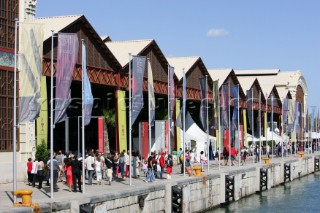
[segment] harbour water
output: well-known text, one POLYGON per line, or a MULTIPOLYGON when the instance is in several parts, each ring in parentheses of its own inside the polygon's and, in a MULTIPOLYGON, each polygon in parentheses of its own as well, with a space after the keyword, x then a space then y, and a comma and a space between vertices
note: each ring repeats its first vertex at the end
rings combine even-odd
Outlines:
POLYGON ((231 203, 227 205, 211 210, 205 211, 208 213, 215 212, 213 213, 242 212, 248 213, 251 212, 269 212, 273 213, 280 212, 288 212, 292 213, 297 212, 320 212, 320 174, 312 174, 295 180, 289 183, 271 189, 258 194, 255 194, 250 196, 231 203))

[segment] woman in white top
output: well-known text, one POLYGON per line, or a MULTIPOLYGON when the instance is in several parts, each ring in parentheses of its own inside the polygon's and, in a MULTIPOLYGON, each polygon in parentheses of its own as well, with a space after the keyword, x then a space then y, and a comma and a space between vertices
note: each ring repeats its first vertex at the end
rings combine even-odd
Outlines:
POLYGON ((96 176, 98 184, 99 185, 101 185, 102 173, 101 167, 102 165, 100 156, 97 156, 95 160, 95 168, 96 176))
POLYGON ((38 188, 41 189, 42 187, 43 178, 44 174, 44 163, 40 157, 38 158, 37 171, 37 176, 39 183, 39 184, 38 188))
POLYGON ((32 186, 35 187, 35 184, 37 176, 38 163, 37 159, 35 159, 32 165, 32 169, 31 173, 33 177, 32 186))

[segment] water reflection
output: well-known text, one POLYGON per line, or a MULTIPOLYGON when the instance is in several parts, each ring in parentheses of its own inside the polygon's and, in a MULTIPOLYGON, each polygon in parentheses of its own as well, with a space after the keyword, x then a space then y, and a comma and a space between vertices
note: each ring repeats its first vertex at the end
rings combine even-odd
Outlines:
POLYGON ((316 174, 314 175, 310 175, 279 186, 271 189, 262 193, 255 194, 224 206, 206 212, 209 213, 213 212, 216 213, 224 213, 243 212, 247 213, 254 212, 270 212, 274 213, 279 212, 288 212, 292 213, 299 212, 320 212, 320 205, 319 201, 320 189, 320 174, 316 174))

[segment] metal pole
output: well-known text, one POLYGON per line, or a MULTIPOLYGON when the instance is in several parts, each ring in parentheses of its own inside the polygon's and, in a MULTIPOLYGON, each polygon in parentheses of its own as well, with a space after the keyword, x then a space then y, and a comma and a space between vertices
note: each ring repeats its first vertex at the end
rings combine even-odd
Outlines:
POLYGON ((230 100, 230 86, 228 81, 228 108, 229 106, 228 111, 228 129, 229 127, 228 131, 229 129, 228 135, 229 133, 229 164, 230 168, 232 164, 231 159, 232 161, 231 156, 231 128, 230 115, 231 111, 230 106, 231 105, 230 100))
POLYGON ((273 160, 273 149, 274 145, 273 136, 273 109, 274 105, 273 107, 274 101, 273 95, 271 95, 271 112, 272 118, 271 123, 272 121, 271 125, 271 129, 272 137, 271 135, 272 139, 272 150, 271 148, 272 152, 271 150, 271 156, 273 160))
POLYGON ((259 163, 261 163, 261 91, 259 91, 259 123, 260 121, 259 128, 259 163))
POLYGON ((51 30, 52 34, 51 39, 51 79, 50 94, 51 98, 50 111, 50 118, 51 116, 50 123, 51 123, 50 126, 50 187, 51 199, 53 199, 53 177, 53 140, 54 126, 53 107, 54 102, 52 101, 54 100, 53 93, 53 77, 54 69, 53 65, 54 41, 54 32, 55 31, 51 30))
MULTIPOLYGON (((266 143, 265 148, 267 151, 268 141, 268 126, 267 121, 268 107, 268 95, 266 92, 266 108, 265 117, 266 115, 265 120, 265 122, 266 126, 265 124, 266 128, 265 130, 266 136, 266 143)), ((271 125, 270 126, 271 128, 271 125)), ((269 150, 270 152, 270 149, 269 150)), ((266 153, 267 155, 267 152, 266 153)))
MULTIPOLYGON (((85 112, 84 97, 84 73, 83 72, 82 74, 82 117, 81 121, 82 125, 82 169, 82 192, 84 195, 85 191, 85 154, 85 131, 84 118, 85 112)), ((82 39, 82 59, 85 59, 84 53, 85 43, 84 39, 82 39)), ((85 64, 84 64, 82 60, 82 73, 85 69, 86 70, 85 64)))
POLYGON ((241 150, 240 143, 240 104, 239 106, 240 102, 239 89, 239 83, 238 85, 238 125, 237 123, 238 129, 238 136, 239 152, 238 165, 240 168, 241 158, 241 152, 240 148, 241 150))
MULTIPOLYGON (((184 93, 187 93, 183 91, 183 157, 184 155, 183 164, 183 174, 185 178, 185 170, 186 166, 185 163, 186 162, 185 158, 186 160, 185 155, 185 119, 186 103, 186 94, 184 93)), ((183 75, 184 81, 186 81, 185 76, 185 72, 183 67, 183 75)), ((186 82, 185 83, 186 85, 186 82)))
MULTIPOLYGON (((148 123, 149 133, 148 137, 149 135, 149 156, 151 156, 151 139, 152 135, 151 132, 152 134, 151 130, 152 132, 151 123, 151 118, 150 114, 151 115, 150 100, 148 99, 149 101, 148 102, 148 118, 149 122, 148 123)), ((149 87, 148 89, 148 93, 150 92, 149 87)), ((149 58, 148 59, 148 63, 150 63, 149 58)), ((148 94, 148 97, 148 98, 150 97, 148 94)), ((149 69, 148 72, 149 74, 149 69)), ((149 79, 149 76, 148 77, 149 79)))
POLYGON ((132 139, 132 127, 131 122, 132 118, 132 108, 131 104, 132 100, 132 95, 131 86, 132 88, 131 81, 131 53, 129 53, 129 85, 129 166, 129 183, 130 187, 132 185, 131 172, 131 157, 132 139))
POLYGON ((171 88, 170 81, 170 67, 168 63, 168 147, 169 145, 168 149, 169 155, 171 152, 171 117, 170 113, 171 115, 170 108, 171 110, 170 105, 171 104, 170 97, 170 86, 171 88))
MULTIPOLYGON (((17 36, 18 20, 16 17, 15 22, 15 34, 14 53, 14 98, 13 103, 14 101, 13 116, 13 191, 14 193, 17 189, 17 173, 16 150, 17 150, 16 146, 17 140, 16 136, 17 132, 17 111, 16 113, 17 107, 17 100, 16 102, 17 96, 17 41, 18 34, 17 36)), ((14 203, 16 203, 17 199, 15 195, 14 196, 14 203)))
MULTIPOLYGON (((219 171, 220 169, 220 162, 221 154, 220 156, 221 150, 221 140, 220 142, 221 138, 221 132, 220 119, 220 98, 219 85, 218 87, 218 102, 217 104, 218 110, 217 112, 219 113, 218 116, 218 139, 219 149, 218 153, 219 163, 218 161, 219 165, 219 171)), ((218 80, 218 86, 219 84, 219 78, 218 80)))
POLYGON ((78 150, 77 148, 78 152, 78 158, 80 155, 80 130, 79 117, 77 118, 78 120, 78 150))
MULTIPOLYGON (((251 88, 251 106, 252 122, 252 145, 254 144, 253 150, 254 149, 255 151, 256 145, 256 144, 254 140, 254 116, 253 109, 254 111, 253 102, 253 88, 251 88)), ((255 162, 255 157, 257 156, 254 156, 258 153, 254 154, 254 150, 253 152, 253 156, 252 154, 253 158, 253 162, 255 162)))
POLYGON ((284 127, 285 122, 284 120, 285 118, 283 117, 284 113, 284 102, 285 98, 283 101, 282 108, 282 127, 281 138, 282 136, 281 143, 281 150, 282 160, 283 158, 283 149, 284 151, 283 143, 284 137, 282 137, 286 135, 284 133, 285 125, 284 127))
POLYGON ((208 115, 209 117, 208 110, 208 84, 207 80, 208 82, 207 77, 208 77, 206 74, 205 78, 206 76, 205 80, 206 78, 206 82, 205 84, 207 93, 206 96, 206 121, 207 127, 206 125, 207 131, 207 142, 208 156, 207 163, 208 167, 208 171, 209 173, 210 152, 209 147, 210 143, 209 138, 209 122, 208 115))

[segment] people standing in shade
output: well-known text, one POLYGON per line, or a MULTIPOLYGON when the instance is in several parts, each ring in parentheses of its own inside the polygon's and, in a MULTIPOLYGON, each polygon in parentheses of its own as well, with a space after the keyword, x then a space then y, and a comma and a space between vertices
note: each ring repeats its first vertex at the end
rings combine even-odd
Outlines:
POLYGON ((229 153, 226 147, 224 147, 223 151, 224 165, 226 166, 228 162, 229 157, 229 153))
POLYGON ((63 179, 62 181, 62 176, 65 175, 64 172, 64 155, 63 155, 61 150, 59 150, 57 156, 56 154, 56 159, 58 163, 59 167, 58 177, 59 181, 61 181, 62 183, 63 179))
POLYGON ((29 187, 32 183, 33 179, 31 171, 32 171, 32 167, 33 161, 32 163, 32 158, 28 158, 27 167, 28 182, 29 187))
POLYGON ((129 157, 129 150, 128 153, 124 152, 125 158, 125 177, 129 177, 130 169, 130 162, 131 164, 129 157))
POLYGON ((238 153, 235 147, 233 146, 232 145, 231 152, 231 159, 232 167, 234 165, 234 161, 236 161, 236 157, 238 153))
POLYGON ((181 162, 180 158, 183 153, 183 151, 181 147, 177 155, 178 160, 178 164, 182 163, 181 162))
POLYGON ((148 158, 148 170, 147 175, 145 181, 146 182, 154 182, 155 180, 154 172, 153 171, 153 166, 154 154, 152 151, 151 154, 148 158))
POLYGON ((101 185, 102 176, 102 172, 101 165, 102 167, 101 159, 99 155, 97 155, 95 160, 95 164, 94 168, 96 173, 96 179, 98 183, 98 185, 101 185))
POLYGON ((112 167, 113 169, 112 156, 109 154, 107 154, 107 158, 105 159, 106 167, 107 168, 106 173, 108 180, 109 185, 111 185, 111 183, 113 175, 113 173, 112 175, 113 171, 112 167))
POLYGON ((113 164, 113 175, 114 177, 118 177, 119 170, 119 168, 121 173, 121 170, 119 165, 120 159, 119 161, 119 156, 117 152, 116 151, 112 157, 111 155, 111 159, 113 164))
POLYGON ((39 182, 38 188, 40 189, 42 188, 42 184, 44 177, 44 163, 41 157, 38 157, 37 173, 38 182, 39 182))
POLYGON ((161 152, 161 154, 159 158, 160 173, 159 175, 160 177, 158 178, 163 179, 163 176, 165 164, 165 153, 163 152, 161 152))
POLYGON ((173 164, 173 160, 171 155, 169 153, 168 158, 166 162, 167 172, 167 179, 171 179, 171 176, 173 164))
POLYGON ((88 185, 92 185, 92 181, 94 170, 94 165, 95 161, 94 160, 93 154, 90 150, 90 152, 85 160, 86 170, 87 168, 88 174, 88 185))
POLYGON ((126 162, 125 156, 125 152, 124 150, 120 153, 119 160, 119 166, 122 180, 123 179, 125 179, 125 160, 126 162))
POLYGON ((81 177, 82 163, 78 160, 77 156, 72 156, 71 158, 71 162, 70 162, 72 173, 73 191, 76 192, 77 192, 77 185, 78 183, 78 188, 80 192, 82 192, 81 187, 81 177))
POLYGON ((39 160, 35 159, 32 165, 32 172, 31 170, 32 178, 33 178, 32 181, 32 187, 35 187, 35 185, 37 178, 38 161, 39 160))

